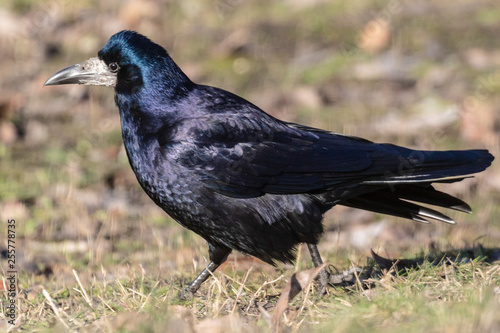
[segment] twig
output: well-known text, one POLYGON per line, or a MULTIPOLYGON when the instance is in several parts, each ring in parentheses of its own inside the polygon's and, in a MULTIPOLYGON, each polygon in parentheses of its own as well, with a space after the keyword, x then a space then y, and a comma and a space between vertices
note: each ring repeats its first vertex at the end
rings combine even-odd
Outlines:
POLYGON ((44 287, 42 290, 43 297, 44 296, 52 309, 54 313, 59 320, 63 325, 66 328, 71 331, 71 329, 67 323, 61 318, 60 314, 51 297, 44 287))
POLYGON ((98 297, 103 303, 104 304, 114 313, 116 313, 115 309, 114 311, 113 309, 99 294, 98 297))
POLYGON ((117 283, 121 291, 123 296, 127 296, 128 293, 127 292, 124 287, 121 283, 117 277, 115 280, 117 283))
POLYGON ((243 281, 240 287, 232 310, 231 313, 234 313, 235 309, 236 309, 237 303, 243 290, 248 277, 253 268, 253 266, 251 266, 246 273, 243 281))
POLYGON ((255 299, 256 299, 259 292, 267 285, 275 283, 280 280, 284 277, 284 275, 280 275, 279 277, 274 280, 270 281, 265 281, 258 289, 254 294, 249 302, 249 304, 245 312, 246 315, 251 307, 252 303, 255 299))
POLYGON ((143 294, 137 291, 130 288, 126 288, 133 293, 138 295, 142 297, 142 298, 146 298, 146 295, 143 294))
POLYGON ((76 280, 80 287, 83 294, 84 298, 88 305, 92 308, 92 303, 89 298, 84 287, 83 286, 75 269, 72 270, 72 271, 76 279, 76 280))

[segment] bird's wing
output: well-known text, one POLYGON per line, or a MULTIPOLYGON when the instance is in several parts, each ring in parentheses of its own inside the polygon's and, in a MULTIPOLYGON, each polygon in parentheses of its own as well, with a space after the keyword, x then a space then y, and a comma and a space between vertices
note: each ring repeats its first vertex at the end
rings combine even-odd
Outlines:
POLYGON ((392 182, 400 183, 439 179, 467 174, 478 171, 456 169, 458 165, 466 165, 468 161, 474 160, 475 154, 454 156, 453 152, 429 152, 415 151, 392 145, 378 144, 359 138, 340 135, 299 125, 281 122, 265 114, 255 117, 242 114, 225 114, 193 119, 183 132, 182 149, 178 150, 175 157, 177 162, 195 170, 200 176, 205 185, 222 194, 233 197, 255 197, 266 193, 277 194, 318 193, 343 186, 350 186, 362 183, 378 184, 392 182))

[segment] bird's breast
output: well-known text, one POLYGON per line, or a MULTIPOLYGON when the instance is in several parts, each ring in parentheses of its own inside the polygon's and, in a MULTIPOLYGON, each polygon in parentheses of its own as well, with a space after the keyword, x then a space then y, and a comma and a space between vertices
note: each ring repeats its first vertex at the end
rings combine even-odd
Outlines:
POLYGON ((202 195, 199 187, 189 186, 194 179, 192 171, 186 169, 177 164, 173 158, 159 145, 157 140, 151 139, 146 136, 131 131, 123 130, 123 138, 129 162, 141 186, 148 195, 153 201, 170 215, 180 222, 187 218, 191 219, 195 216, 202 213, 196 203, 200 201, 202 195))

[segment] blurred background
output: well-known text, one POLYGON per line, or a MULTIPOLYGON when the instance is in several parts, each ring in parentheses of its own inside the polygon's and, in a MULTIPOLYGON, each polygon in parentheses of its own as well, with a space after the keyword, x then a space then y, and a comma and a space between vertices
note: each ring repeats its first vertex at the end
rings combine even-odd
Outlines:
MULTIPOLYGON (((46 79, 60 69, 94 56, 111 35, 123 29, 134 29, 163 46, 194 82, 220 87, 244 97, 280 119, 383 142, 388 142, 421 149, 451 149, 488 148, 497 158, 492 167, 470 180, 438 187, 471 203, 474 215, 449 212, 458 222, 457 226, 418 223, 340 207, 330 210, 325 220, 325 235, 319 247, 326 259, 341 268, 353 263, 364 264, 371 248, 388 257, 413 257, 435 251, 470 248, 479 244, 493 249, 500 243, 500 168, 498 164, 500 137, 500 10, 495 0, 422 1, 230 0, 138 1, 0 0, 0 234, 6 234, 6 219, 17 219, 18 262, 28 277, 23 288, 39 283, 74 283, 71 268, 79 270, 82 281, 94 277, 127 275, 132 268, 160 278, 189 279, 206 263, 207 245, 202 239, 173 222, 141 190, 129 166, 121 139, 120 124, 111 89, 76 86, 42 87, 46 79)), ((252 263, 262 270, 274 269, 237 253, 232 255, 226 270, 252 263)), ((300 264, 311 266, 307 253, 300 264)), ((7 243, 2 236, 2 250, 7 243)))

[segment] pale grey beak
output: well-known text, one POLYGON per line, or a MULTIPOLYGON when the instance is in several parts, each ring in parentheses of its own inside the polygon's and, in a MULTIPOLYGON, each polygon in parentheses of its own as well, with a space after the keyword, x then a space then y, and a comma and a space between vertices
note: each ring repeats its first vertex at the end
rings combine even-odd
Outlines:
POLYGON ((111 72, 105 62, 96 57, 94 57, 86 61, 66 68, 58 72, 49 78, 44 84, 44 86, 52 85, 73 84, 100 86, 107 86, 112 87, 116 86, 117 74, 111 72))

